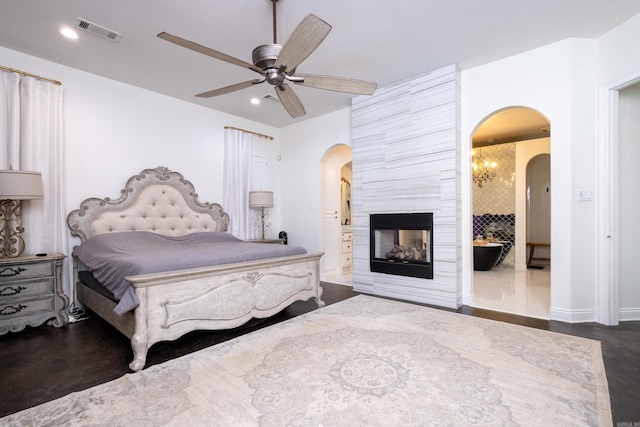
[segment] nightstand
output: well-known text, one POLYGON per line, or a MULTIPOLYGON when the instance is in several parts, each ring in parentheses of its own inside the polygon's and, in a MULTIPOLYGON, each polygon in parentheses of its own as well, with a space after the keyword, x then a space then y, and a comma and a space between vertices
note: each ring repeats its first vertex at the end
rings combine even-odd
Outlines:
POLYGON ((55 253, 42 256, 27 255, 17 257, 0 259, 0 335, 23 330, 27 326, 37 326, 49 320, 49 325, 56 327, 61 327, 67 324, 69 319, 66 309, 69 303, 69 299, 62 291, 62 266, 65 255, 55 253))
POLYGON ((353 263, 352 256, 353 232, 349 231, 342 231, 342 267, 345 268, 351 267, 353 263))

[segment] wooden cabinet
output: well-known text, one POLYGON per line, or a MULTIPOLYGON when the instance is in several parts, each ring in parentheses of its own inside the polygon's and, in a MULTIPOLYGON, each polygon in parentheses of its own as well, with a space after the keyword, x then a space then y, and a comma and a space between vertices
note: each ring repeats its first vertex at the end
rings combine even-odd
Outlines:
POLYGON ((353 232, 344 232, 343 230, 342 237, 342 266, 343 268, 347 267, 351 267, 353 262, 352 258, 352 254, 353 232))
POLYGON ((341 264, 341 253, 340 248, 341 230, 340 221, 337 210, 333 209, 328 209, 323 212, 323 231, 322 235, 324 256, 322 258, 323 267, 326 272, 333 273, 340 270, 341 264))
POLYGON ((49 254, 44 256, 35 256, 31 255, 0 259, 0 335, 23 330, 27 326, 37 326, 50 320, 49 324, 55 327, 61 327, 68 323, 69 318, 66 309, 69 303, 69 299, 62 291, 62 267, 65 256, 61 254, 49 254))

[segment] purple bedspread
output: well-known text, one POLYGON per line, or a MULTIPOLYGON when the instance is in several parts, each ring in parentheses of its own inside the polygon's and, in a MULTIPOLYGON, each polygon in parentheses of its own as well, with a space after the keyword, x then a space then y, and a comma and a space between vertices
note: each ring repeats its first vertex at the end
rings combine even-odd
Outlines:
POLYGON ((73 250, 73 254, 94 276, 104 287, 111 291, 119 302, 114 309, 115 313, 121 315, 138 306, 139 302, 131 285, 124 277, 136 275, 241 262, 301 254, 307 253, 302 247, 285 245, 252 243, 241 241, 229 233, 219 232, 200 232, 178 237, 165 236, 150 232, 119 232, 103 234, 92 237, 73 250))

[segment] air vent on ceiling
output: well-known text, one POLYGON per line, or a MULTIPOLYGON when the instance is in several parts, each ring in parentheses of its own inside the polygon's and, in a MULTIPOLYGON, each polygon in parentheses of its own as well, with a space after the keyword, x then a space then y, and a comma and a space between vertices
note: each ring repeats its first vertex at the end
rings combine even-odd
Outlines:
POLYGON ((271 94, 267 94, 263 96, 263 99, 276 103, 280 103, 280 101, 278 97, 271 94))
POLYGON ((93 23, 82 18, 78 17, 77 20, 77 27, 90 33, 102 38, 115 42, 119 41, 121 34, 115 31, 109 29, 100 25, 93 23))

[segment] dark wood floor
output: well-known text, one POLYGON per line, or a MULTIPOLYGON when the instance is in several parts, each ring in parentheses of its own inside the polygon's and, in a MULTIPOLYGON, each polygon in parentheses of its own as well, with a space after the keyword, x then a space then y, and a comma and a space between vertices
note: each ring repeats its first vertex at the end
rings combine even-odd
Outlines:
MULTIPOLYGON (((7 334, 0 337, 0 417, 40 404, 47 401, 115 379, 129 372, 128 365, 132 357, 129 340, 96 316, 91 316, 86 319, 58 329, 46 326, 28 328, 21 332, 7 334)), ((610 394, 614 426, 640 425, 640 322, 625 322, 616 327, 608 327, 594 323, 572 324, 528 318, 462 306, 457 312, 465 314, 594 339, 601 341, 610 394)), ((315 301, 296 302, 283 312, 269 319, 253 320, 240 328, 224 331, 201 331, 193 332, 171 343, 158 343, 149 350, 146 367, 169 360, 288 319, 315 309, 315 301)), ((324 300, 328 305, 348 298, 354 295, 351 287, 324 283, 324 300)))

